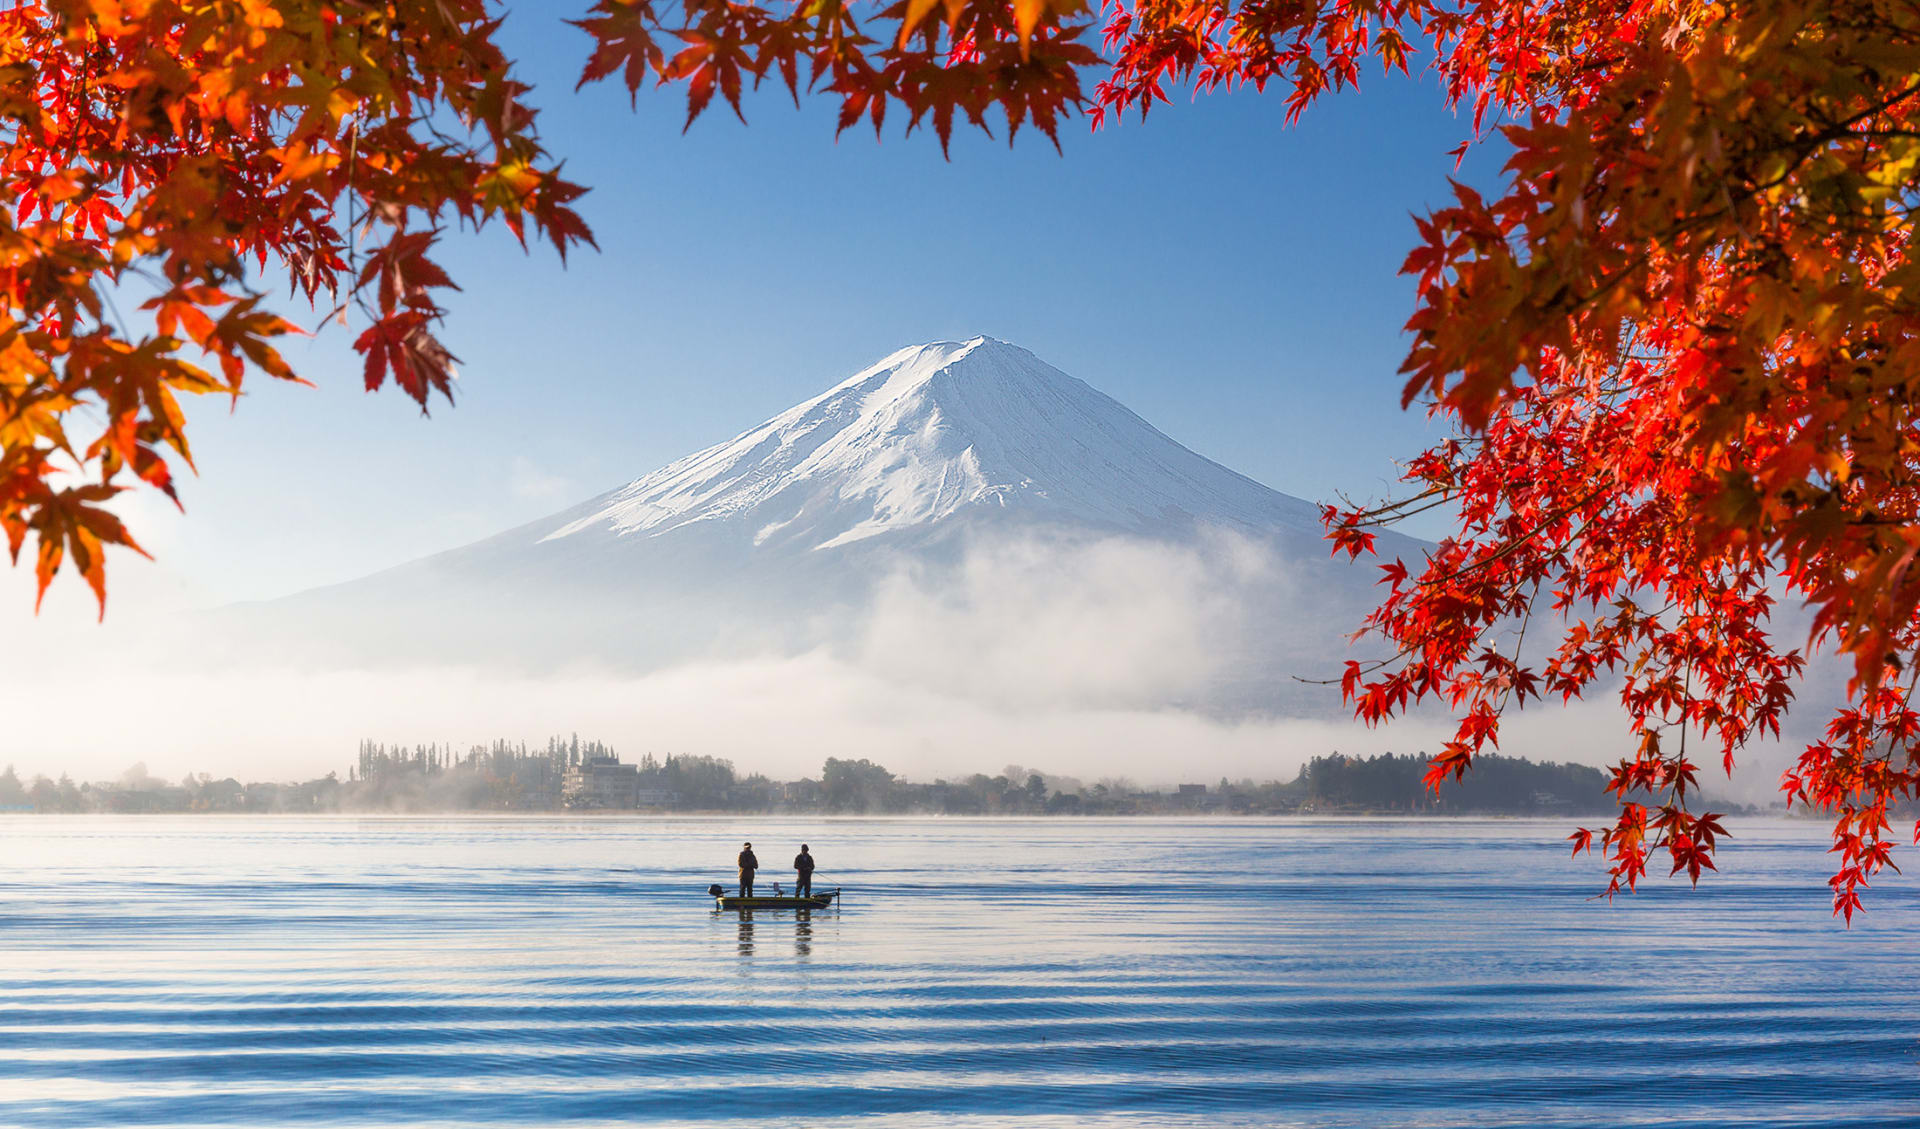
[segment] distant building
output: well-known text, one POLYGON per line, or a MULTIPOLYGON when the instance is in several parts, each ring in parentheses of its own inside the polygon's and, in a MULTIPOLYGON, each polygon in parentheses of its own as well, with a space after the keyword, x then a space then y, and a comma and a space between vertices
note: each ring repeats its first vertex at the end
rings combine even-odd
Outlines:
POLYGON ((1174 801, 1177 806, 1193 810, 1209 810, 1219 805, 1223 799, 1220 795, 1209 794, 1207 787, 1202 784, 1179 784, 1174 801))
POLYGON ((567 808, 603 808, 630 809, 639 805, 639 766, 621 763, 616 755, 587 757, 579 763, 568 768, 562 782, 562 795, 567 808))

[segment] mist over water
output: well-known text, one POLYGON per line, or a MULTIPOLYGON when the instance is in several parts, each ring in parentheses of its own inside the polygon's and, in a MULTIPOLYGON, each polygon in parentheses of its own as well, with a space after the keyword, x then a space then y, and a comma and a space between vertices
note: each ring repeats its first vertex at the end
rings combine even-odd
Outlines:
MULTIPOLYGON (((414 624, 382 604, 386 628, 444 652, 417 666, 403 647, 365 646, 370 655, 334 665, 305 661, 295 643, 325 634, 314 621, 240 645, 229 620, 134 606, 95 626, 92 606, 61 590, 52 623, 32 619, 30 592, 0 606, 0 627, 47 644, 0 654, 0 681, 37 706, 0 740, 0 767, 86 780, 112 780, 137 761, 169 780, 194 771, 246 781, 344 774, 357 742, 473 744, 577 732, 608 742, 626 759, 680 753, 730 758, 738 769, 786 779, 817 775, 826 757, 868 758, 916 781, 994 771, 1010 760, 1089 779, 1118 774, 1159 785, 1230 778, 1289 779, 1314 755, 1436 751, 1455 731, 1446 711, 1423 705, 1389 726, 1364 727, 1341 701, 1333 652, 1322 647, 1361 622, 1368 601, 1327 582, 1331 565, 1316 542, 1310 560, 1275 545, 1215 530, 1184 547, 1135 537, 994 536, 957 543, 952 561, 883 567, 848 619, 827 625, 773 616, 806 637, 787 647, 685 654, 650 665, 638 659, 670 633, 646 616, 614 631, 612 606, 597 610, 593 630, 628 651, 629 666, 597 653, 576 622, 527 614, 517 633, 493 622, 414 624), (531 637, 573 657, 566 662, 523 667, 531 637)), ((1611 688, 1569 705, 1536 701, 1503 721, 1501 750, 1533 759, 1610 765, 1631 750, 1631 730, 1611 688)), ((1715 796, 1767 804, 1804 728, 1825 719, 1816 699, 1802 702, 1784 741, 1746 751, 1737 780, 1710 779, 1715 796)), ((715 626, 755 619, 739 606, 677 598, 678 614, 715 626)), ((367 645, 345 614, 330 629, 367 645)))
POLYGON ((25 1126, 565 1124, 1531 1126, 1920 1126, 1920 922, 1912 883, 1891 880, 1851 932, 1827 919, 1819 826, 1735 820, 1721 875, 1697 891, 1665 882, 1612 907, 1596 900, 1597 868, 1565 858, 1556 821, 1136 821, 130 818, 0 820, 0 1124, 25 1126), (845 908, 816 914, 715 915, 702 892, 749 837, 767 864, 763 886, 804 839, 820 859, 819 885, 847 887, 845 908))

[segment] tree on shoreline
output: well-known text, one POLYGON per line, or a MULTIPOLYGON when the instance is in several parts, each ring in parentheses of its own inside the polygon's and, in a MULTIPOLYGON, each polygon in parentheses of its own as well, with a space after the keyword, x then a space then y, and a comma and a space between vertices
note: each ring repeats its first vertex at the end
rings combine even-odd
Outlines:
MULTIPOLYGON (((1765 630, 1783 595, 1813 607, 1812 639, 1852 661, 1849 701, 1782 782, 1789 799, 1835 816, 1834 910, 1849 918, 1893 851, 1888 807, 1919 792, 1920 424, 1915 415, 1920 300, 1912 218, 1920 205, 1920 11, 1881 0, 1663 0, 1106 0, 1097 15, 1084 0, 907 0, 864 14, 838 3, 599 0, 579 23, 594 41, 581 80, 684 84, 690 121, 765 79, 839 100, 839 126, 883 127, 889 107, 948 142, 954 125, 1036 129, 1055 142, 1064 116, 1146 114, 1172 90, 1281 86, 1292 117, 1373 66, 1405 72, 1419 51, 1479 140, 1496 124, 1513 153, 1497 199, 1459 188, 1456 202, 1421 219, 1406 269, 1418 282, 1404 400, 1447 420, 1455 435, 1409 463, 1410 499, 1328 509, 1335 544, 1354 556, 1370 551, 1374 526, 1444 506, 1458 530, 1423 562, 1384 564, 1389 593, 1365 626, 1387 654, 1348 669, 1342 687, 1369 723, 1435 698, 1461 716, 1456 737, 1432 764, 1432 783, 1464 773, 1529 697, 1578 697, 1620 680, 1635 747, 1612 773, 1620 815, 1598 835, 1614 891, 1633 889, 1657 855, 1694 881, 1711 868, 1720 824, 1695 806, 1702 741, 1727 769, 1755 737, 1778 734, 1805 658, 1765 630), (1539 662, 1519 648, 1536 609, 1568 621, 1539 662)), ((485 0, 37 0, 0 12, 0 119, 7 123, 0 244, 0 521, 16 559, 32 533, 40 591, 70 561, 104 602, 104 548, 139 546, 104 504, 131 478, 172 495, 170 460, 191 463, 176 396, 238 392, 248 369, 296 380, 272 342, 292 329, 247 274, 274 265, 308 301, 358 320, 368 388, 392 379, 419 405, 450 388, 453 356, 431 333, 451 281, 427 256, 446 226, 500 222, 566 249, 591 237, 568 204, 580 194, 541 149, 485 0), (144 285, 152 332, 128 328, 111 308, 113 290, 144 285)))

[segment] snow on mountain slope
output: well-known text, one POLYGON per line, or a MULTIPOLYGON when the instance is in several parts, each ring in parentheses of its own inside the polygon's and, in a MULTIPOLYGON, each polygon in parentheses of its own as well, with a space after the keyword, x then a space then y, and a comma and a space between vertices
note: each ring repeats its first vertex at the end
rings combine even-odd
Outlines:
POLYGON ((1240 476, 1176 443, 1114 400, 1013 345, 983 336, 964 342, 939 342, 902 349, 845 382, 733 439, 679 460, 583 507, 587 511, 544 536, 546 542, 598 533, 620 537, 657 536, 701 522, 729 523, 750 534, 753 545, 825 550, 983 509, 1014 510, 1039 519, 1112 530, 1151 532, 1198 521, 1247 530, 1318 531, 1318 509, 1240 476))
POLYGON ((361 579, 232 612, 236 660, 267 654, 330 665, 443 663, 553 671, 583 664, 639 672, 765 656, 822 654, 925 686, 1033 705, 1062 695, 1087 704, 1169 705, 1227 712, 1298 708, 1311 693, 1289 676, 1336 672, 1349 632, 1376 598, 1373 568, 1329 559, 1316 506, 1254 482, 1183 447, 1110 398, 1015 346, 984 337, 908 347, 747 432, 550 517, 361 579))

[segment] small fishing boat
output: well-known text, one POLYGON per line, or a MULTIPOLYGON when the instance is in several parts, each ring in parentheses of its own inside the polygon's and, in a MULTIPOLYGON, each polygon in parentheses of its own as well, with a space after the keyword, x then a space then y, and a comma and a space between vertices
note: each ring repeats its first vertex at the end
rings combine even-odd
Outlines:
POLYGON ((790 895, 756 895, 752 897, 727 896, 718 885, 709 886, 709 895, 714 896, 717 910, 825 909, 829 907, 841 892, 838 887, 801 897, 790 895))

